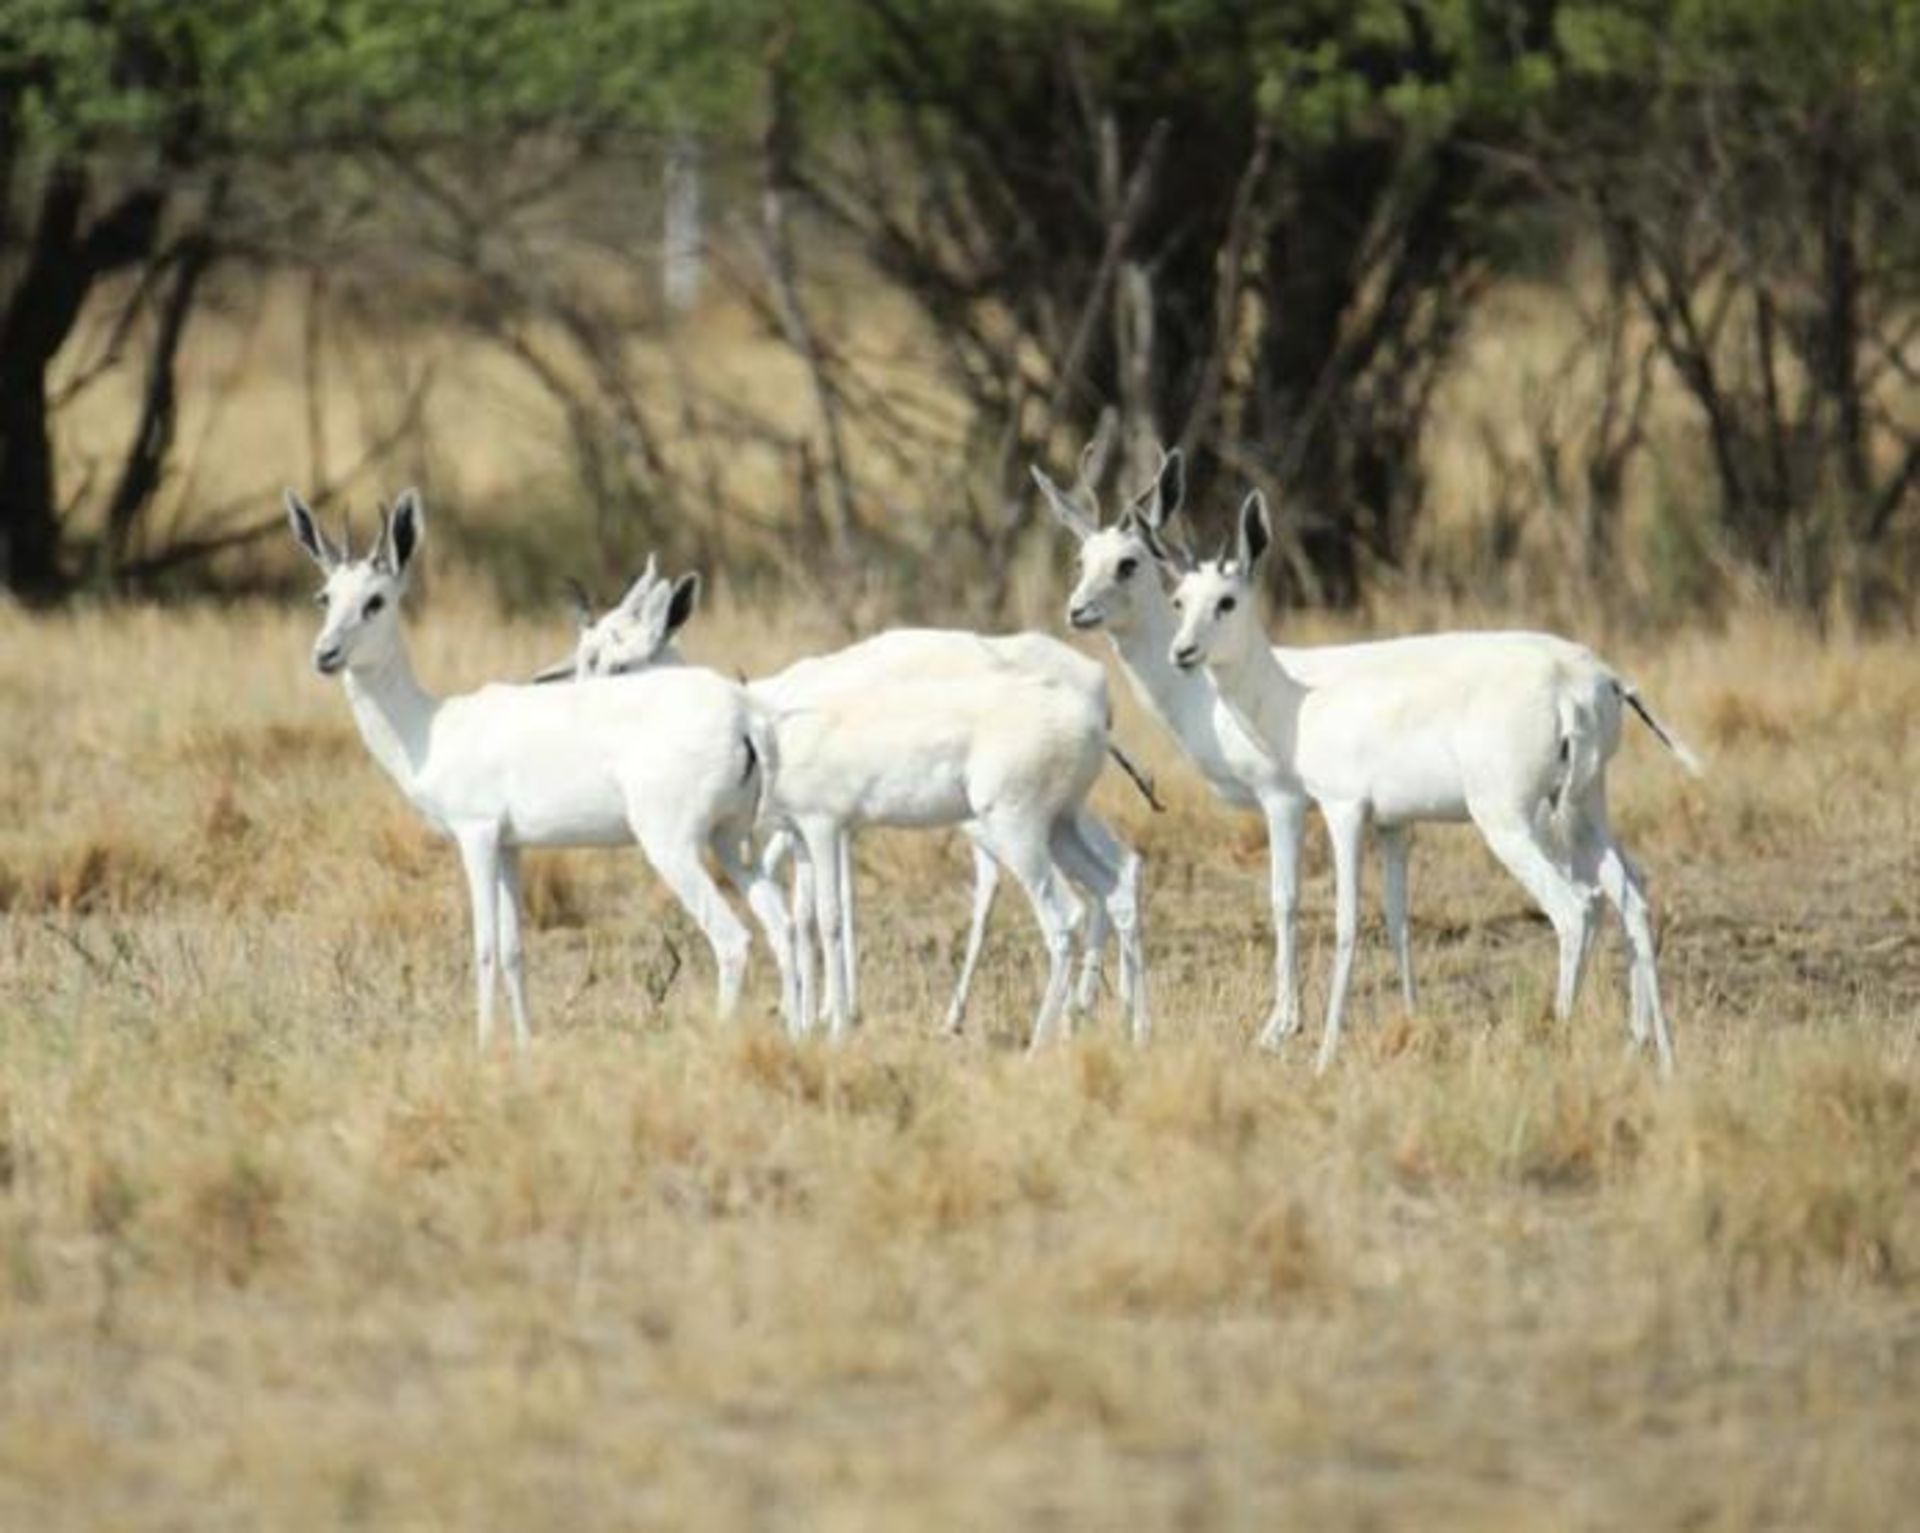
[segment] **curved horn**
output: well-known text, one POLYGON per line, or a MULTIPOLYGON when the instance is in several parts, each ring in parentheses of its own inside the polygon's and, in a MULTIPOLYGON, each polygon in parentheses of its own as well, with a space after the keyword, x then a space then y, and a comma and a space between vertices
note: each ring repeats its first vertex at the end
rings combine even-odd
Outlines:
POLYGON ((394 568, 394 561, 391 556, 391 508, 383 502, 379 504, 380 518, 380 527, 371 555, 376 565, 391 572, 394 568))
POLYGON ((1190 573, 1197 567, 1198 562, 1183 530, 1171 532, 1153 525, 1151 521, 1130 511, 1132 523, 1153 556, 1159 563, 1179 575, 1190 573))

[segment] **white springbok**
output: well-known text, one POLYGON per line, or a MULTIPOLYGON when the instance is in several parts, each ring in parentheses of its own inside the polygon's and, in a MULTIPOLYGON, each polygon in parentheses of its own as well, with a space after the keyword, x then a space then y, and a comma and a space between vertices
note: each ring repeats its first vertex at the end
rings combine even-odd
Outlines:
MULTIPOLYGON (((973 844, 976 875, 972 917, 961 971, 944 1025, 951 1032, 961 1025, 997 882, 999 858, 1010 855, 1006 828, 997 834, 973 808, 973 792, 949 799, 943 813, 913 806, 912 774, 962 773, 996 759, 1029 772, 1051 752, 1065 761, 1079 752, 1058 733, 1062 722, 1098 720, 1102 744, 1146 792, 1144 778, 1104 736, 1109 704, 1103 667, 1043 634, 984 636, 955 630, 891 629, 826 656, 810 658, 751 686, 755 699, 772 707, 783 731, 809 738, 819 717, 831 716, 856 733, 821 757, 839 763, 851 783, 870 783, 837 821, 828 855, 840 905, 836 922, 810 854, 796 867, 796 916, 803 1008, 810 1003, 805 912, 816 910, 823 934, 834 924, 841 935, 827 947, 827 1011, 838 1031, 855 1003, 857 970, 851 904, 850 829, 861 824, 961 824, 973 844), (1034 708, 1035 739, 1015 749, 1007 739, 1020 706, 1034 708), (964 717, 981 738, 970 742, 956 726, 964 717), (864 698, 885 709, 863 720, 864 698), (1008 685, 996 706, 990 689, 1008 685), (1078 707, 1062 707, 1063 688, 1078 707)), ((1078 799, 1065 798, 1044 838, 1045 855, 1055 870, 1092 897, 1084 960, 1072 1001, 1078 1011, 1091 1005, 1107 924, 1120 933, 1120 993, 1137 1043, 1146 1040, 1148 1017, 1139 924, 1139 858, 1085 807, 1083 788, 1078 799)), ((613 675, 679 662, 672 640, 692 611, 699 590, 697 575, 661 582, 652 561, 618 605, 596 619, 578 591, 581 630, 574 659, 541 673, 543 680, 569 674, 613 675)), ((809 804, 835 798, 821 765, 803 791, 793 778, 775 802, 809 804)), ((771 871, 786 849, 777 837, 762 865, 771 871)), ((792 834, 816 853, 795 813, 792 834)), ((1046 1038, 1051 1021, 1036 1020, 1035 1041, 1046 1038)), ((1035 886, 1014 867, 1031 896, 1035 886)))
POLYGON ((1325 1070, 1337 1048, 1357 929, 1360 847, 1368 822, 1394 827, 1421 820, 1472 820, 1496 856, 1547 913, 1560 944, 1554 1011, 1564 1020, 1573 1009, 1603 890, 1622 918, 1630 951, 1630 1036, 1643 1046, 1651 1036, 1663 1074, 1672 1072, 1672 1044, 1660 999, 1650 915, 1639 874, 1611 834, 1605 795, 1605 770, 1620 741, 1624 706, 1631 706, 1683 764, 1697 773, 1700 763, 1654 716, 1629 683, 1585 647, 1542 633, 1455 633, 1398 639, 1365 646, 1377 661, 1363 673, 1306 683, 1276 657, 1258 620, 1254 575, 1272 540, 1265 499, 1255 492, 1241 506, 1232 545, 1183 574, 1171 599, 1177 621, 1167 654, 1183 672, 1204 667, 1234 719, 1298 780, 1326 818, 1332 842, 1336 889, 1336 949, 1318 1068, 1325 1070))
MULTIPOLYGON (((1072 629, 1105 631, 1139 700, 1164 726, 1218 797, 1230 804, 1259 812, 1269 841, 1271 909, 1275 936, 1274 999, 1258 1035, 1262 1046, 1273 1047, 1296 1029, 1299 1023, 1295 933, 1299 896, 1299 857, 1309 799, 1295 776, 1241 728, 1204 673, 1181 672, 1167 659, 1175 618, 1160 579, 1161 562, 1169 556, 1155 529, 1176 508, 1183 493, 1183 463, 1178 451, 1164 457, 1157 479, 1110 526, 1102 527, 1097 499, 1088 480, 1088 464, 1100 455, 1089 447, 1072 491, 1064 493, 1037 467, 1032 474, 1054 516, 1079 542, 1077 578, 1065 612, 1072 629)), ((1386 923, 1399 968, 1404 1002, 1410 1011, 1416 1003, 1406 916, 1406 839, 1397 827, 1381 827, 1386 923)), ((1294 672, 1318 678, 1360 664, 1357 645, 1282 651, 1294 672)))
POLYGON ((504 971, 516 1046, 527 1046, 529 1027, 522 959, 519 856, 521 847, 638 844, 699 926, 715 954, 720 1015, 735 1008, 748 955, 749 933, 706 872, 701 855, 708 850, 746 895, 781 968, 782 1010, 790 1030, 800 1023, 789 925, 777 887, 741 854, 768 788, 777 748, 770 725, 739 686, 712 672, 688 668, 629 684, 598 682, 565 689, 496 685, 445 699, 430 696, 415 679, 400 624, 400 606, 423 531, 424 514, 417 492, 399 497, 370 556, 358 559, 326 538, 308 507, 289 489, 286 507, 295 537, 327 577, 318 598, 326 614, 312 657, 321 675, 340 675, 364 744, 426 821, 457 844, 471 899, 478 999, 477 1039, 483 1050, 491 1043, 497 971, 504 971))

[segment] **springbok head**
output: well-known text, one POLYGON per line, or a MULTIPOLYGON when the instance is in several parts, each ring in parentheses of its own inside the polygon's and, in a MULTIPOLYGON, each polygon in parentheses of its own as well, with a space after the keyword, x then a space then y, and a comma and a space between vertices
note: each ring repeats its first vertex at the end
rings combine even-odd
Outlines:
POLYGON ((1229 664, 1241 657, 1251 645, 1266 642, 1258 620, 1254 572, 1273 540, 1265 497, 1256 490, 1248 495, 1238 512, 1235 532, 1214 559, 1200 562, 1180 579, 1171 596, 1177 622, 1169 657, 1175 666, 1187 671, 1201 665, 1229 664))
POLYGON ((312 511, 295 491, 287 489, 284 500, 292 531, 303 550, 318 565, 326 579, 316 599, 326 615, 313 649, 314 666, 324 676, 347 670, 374 668, 388 661, 398 644, 400 604, 423 531, 424 511, 418 491, 404 490, 390 509, 382 507, 380 532, 370 553, 360 558, 352 553, 350 527, 343 531, 343 542, 336 546, 321 529, 312 511))
POLYGON ((700 576, 691 572, 671 581, 660 578, 656 558, 650 557, 646 567, 618 603, 596 619, 584 591, 576 583, 573 588, 580 633, 573 658, 538 674, 537 681, 619 675, 642 670, 671 659, 670 648, 673 639, 694 613, 700 590, 700 576))
POLYGON ((1031 472, 1054 518, 1078 540, 1078 576, 1066 608, 1069 625, 1082 630, 1103 626, 1114 632, 1127 632, 1137 620, 1140 603, 1150 588, 1157 599, 1159 571, 1180 568, 1180 553, 1162 539, 1159 528, 1172 517, 1184 495, 1184 461, 1179 449, 1163 454, 1153 482, 1131 501, 1112 524, 1102 527, 1097 498, 1090 483, 1089 462, 1097 444, 1090 444, 1073 488, 1064 492, 1037 466, 1031 472))

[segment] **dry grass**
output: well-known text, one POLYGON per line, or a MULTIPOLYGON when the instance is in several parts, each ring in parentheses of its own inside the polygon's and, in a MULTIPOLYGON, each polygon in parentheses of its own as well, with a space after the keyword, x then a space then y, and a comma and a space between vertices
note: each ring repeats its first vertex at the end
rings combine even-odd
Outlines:
MULTIPOLYGON (((519 1066, 473 1058, 458 875, 361 753, 339 694, 305 669, 310 614, 266 608, 0 621, 0 1399, 0 1526, 948 1526, 1893 1527, 1920 1501, 1920 782, 1920 661, 1907 646, 1811 642, 1767 621, 1618 656, 1714 761, 1695 785, 1636 737, 1616 770, 1618 821, 1653 873, 1683 1073, 1664 1089, 1624 1050, 1617 942, 1572 1027, 1542 1023, 1551 940, 1465 832, 1419 839, 1413 889, 1424 1014, 1401 1020, 1375 927, 1347 1055, 1330 1079, 1246 1048, 1268 982, 1262 845, 1151 746, 1171 809, 1149 818, 1110 787, 1110 808, 1147 850, 1157 1038, 1135 1055, 1109 1010, 1070 1047, 1033 1061, 1011 1048, 1038 981, 1024 912, 1003 908, 971 1039, 933 1040, 964 912, 964 856, 943 841, 875 838, 861 849, 870 1025, 849 1049, 788 1048, 771 1030, 767 964, 756 960, 753 1015, 731 1030, 708 1020, 711 975, 687 925, 630 855, 538 859, 531 963, 540 1040, 519 1066)), ((422 672, 448 686, 530 669, 554 639, 443 585, 415 629, 422 672)), ((802 645, 820 622, 797 616, 711 658, 755 669, 802 645)), ((1310 974, 1325 976, 1327 883, 1317 846, 1307 909, 1310 974)))

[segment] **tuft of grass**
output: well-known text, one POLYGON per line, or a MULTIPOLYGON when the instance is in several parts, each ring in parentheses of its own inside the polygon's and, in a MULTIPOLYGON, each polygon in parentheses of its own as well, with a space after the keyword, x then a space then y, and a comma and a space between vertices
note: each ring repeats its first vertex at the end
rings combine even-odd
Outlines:
POLYGON ((197 1272, 218 1276, 233 1287, 244 1287, 256 1277, 263 1265, 286 1248, 283 1208, 286 1196, 281 1175, 254 1157, 239 1151, 191 1178, 181 1219, 181 1239, 197 1272))
POLYGON ((163 902, 175 876, 164 857, 139 843, 115 838, 92 838, 48 848, 16 867, 0 867, 0 910, 23 915, 123 914, 150 909, 163 902))

